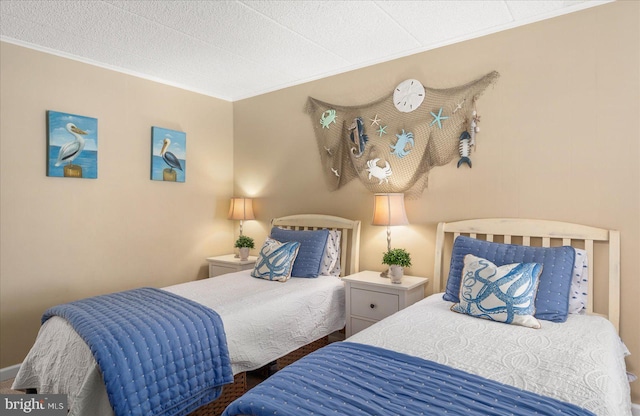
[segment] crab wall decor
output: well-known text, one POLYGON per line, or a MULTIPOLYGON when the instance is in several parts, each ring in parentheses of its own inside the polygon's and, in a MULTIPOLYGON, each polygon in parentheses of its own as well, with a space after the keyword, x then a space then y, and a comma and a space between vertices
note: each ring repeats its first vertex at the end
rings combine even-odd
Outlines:
POLYGON ((367 161, 367 166, 368 166, 366 170, 369 172, 368 177, 371 180, 372 176, 379 180, 378 184, 382 184, 384 181, 389 182, 389 178, 393 173, 388 161, 385 161, 385 167, 380 167, 376 164, 380 159, 376 157, 375 159, 367 161))
POLYGON ((395 145, 390 145, 391 149, 393 149, 393 154, 398 157, 401 158, 409 154, 409 153, 414 146, 414 137, 412 132, 405 132, 404 128, 401 134, 396 134, 398 139, 395 145), (407 150, 405 149, 408 143, 411 147, 407 150))

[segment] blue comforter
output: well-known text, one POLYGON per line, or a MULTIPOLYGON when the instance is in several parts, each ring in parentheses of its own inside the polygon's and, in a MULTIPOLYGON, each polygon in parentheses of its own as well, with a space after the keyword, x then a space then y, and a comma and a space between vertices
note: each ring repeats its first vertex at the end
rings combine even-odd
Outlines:
POLYGON ((223 325, 219 315, 214 311, 188 299, 155 288, 143 288, 90 298, 53 307, 46 311, 42 318, 43 323, 55 314, 67 320, 89 346, 101 370, 110 402, 116 416, 133 415, 184 415, 215 399, 220 395, 223 385, 233 381, 233 377, 223 325))
POLYGON ((342 342, 330 345, 307 356, 277 373, 229 405, 222 416, 245 415, 347 415, 351 416, 366 415, 474 415, 479 416, 496 415, 594 415, 576 406, 509 386, 423 359, 372 346, 347 342, 342 342))

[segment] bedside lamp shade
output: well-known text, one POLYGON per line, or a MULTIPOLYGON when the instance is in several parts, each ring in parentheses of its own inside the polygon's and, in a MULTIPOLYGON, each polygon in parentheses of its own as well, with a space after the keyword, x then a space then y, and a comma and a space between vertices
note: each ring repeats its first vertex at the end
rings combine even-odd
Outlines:
POLYGON ((240 220, 240 235, 242 235, 242 226, 244 220, 254 220, 255 218, 253 210, 252 198, 231 197, 230 206, 228 217, 228 219, 233 220, 240 220))
POLYGON ((404 194, 400 193, 387 193, 385 194, 374 194, 374 208, 372 225, 376 225, 387 226, 387 245, 388 251, 391 249, 390 226, 401 225, 407 225, 409 222, 406 215, 404 203, 404 194))

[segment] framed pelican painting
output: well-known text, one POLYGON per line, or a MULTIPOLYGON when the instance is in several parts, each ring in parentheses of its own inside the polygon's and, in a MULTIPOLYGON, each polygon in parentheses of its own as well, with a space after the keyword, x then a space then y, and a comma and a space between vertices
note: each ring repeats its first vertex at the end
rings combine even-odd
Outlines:
POLYGON ((186 166, 186 133, 158 127, 152 127, 152 144, 151 167, 151 180, 177 182, 185 182, 186 166))
POLYGON ((54 177, 88 178, 93 179, 97 178, 97 164, 98 138, 97 119, 88 117, 48 110, 47 115, 47 176, 54 177))

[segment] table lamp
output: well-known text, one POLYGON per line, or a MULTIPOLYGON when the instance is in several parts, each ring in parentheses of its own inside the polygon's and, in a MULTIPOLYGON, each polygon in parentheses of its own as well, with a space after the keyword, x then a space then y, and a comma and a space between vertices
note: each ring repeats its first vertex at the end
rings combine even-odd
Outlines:
POLYGON ((243 220, 254 220, 255 218, 253 210, 252 198, 232 197, 230 203, 230 211, 229 209, 228 219, 233 220, 240 220, 240 235, 243 236, 243 220))
MULTIPOLYGON (((374 194, 374 205, 372 225, 387 226, 387 251, 391 251, 391 226, 402 225, 407 225, 409 222, 406 215, 404 203, 404 193, 382 193, 380 194, 374 194)), ((387 277, 386 272, 382 272, 381 276, 387 277)))

